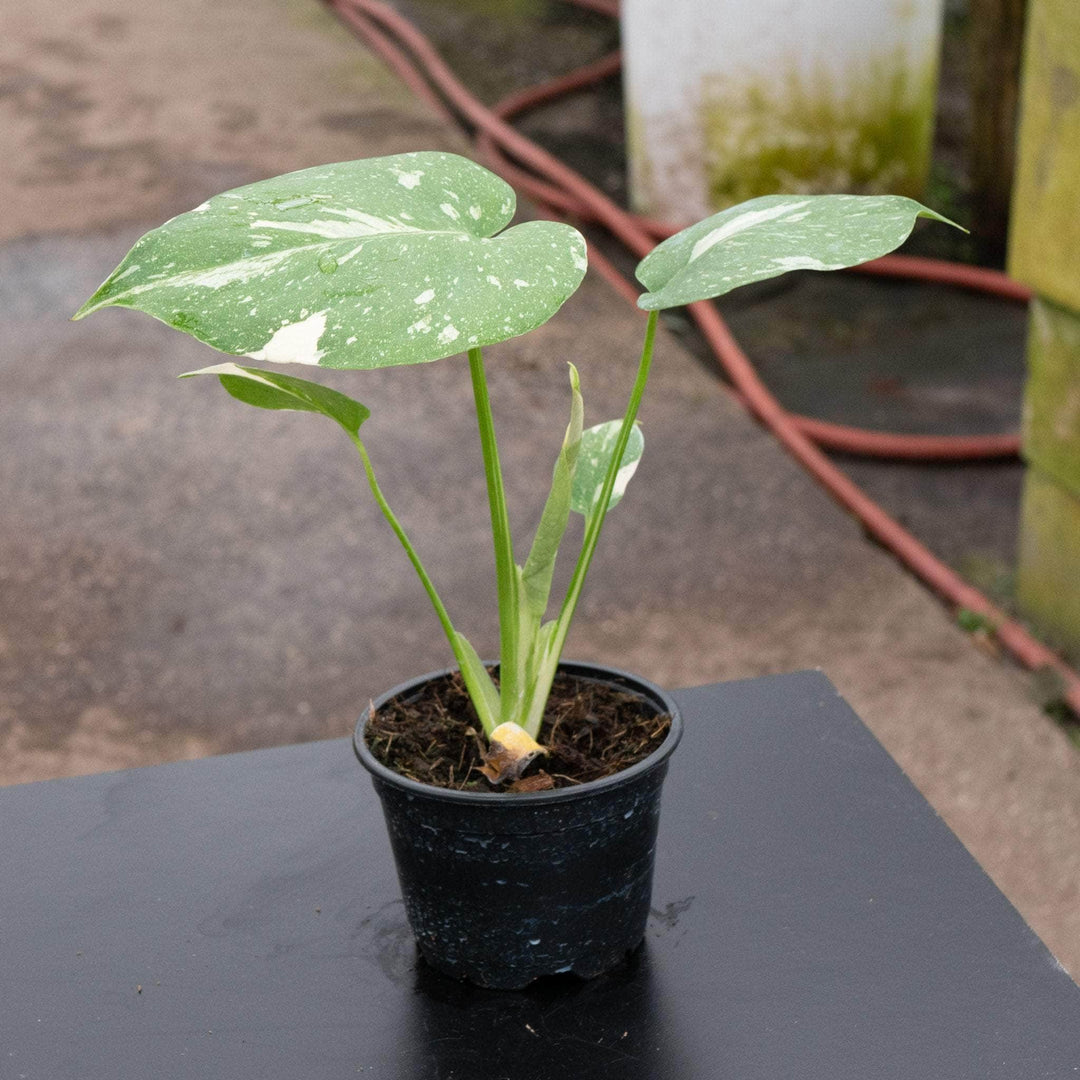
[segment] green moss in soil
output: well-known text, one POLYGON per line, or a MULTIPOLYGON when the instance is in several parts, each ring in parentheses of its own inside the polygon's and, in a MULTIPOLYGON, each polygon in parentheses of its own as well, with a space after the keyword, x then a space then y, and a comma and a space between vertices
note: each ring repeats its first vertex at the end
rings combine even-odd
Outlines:
MULTIPOLYGON (((538 740, 549 753, 535 762, 517 785, 516 791, 571 787, 620 772, 653 753, 664 742, 671 720, 634 694, 600 683, 559 674, 554 682, 538 740)), ((420 697, 388 702, 365 727, 366 743, 377 760, 407 778, 438 787, 477 792, 499 791, 479 772, 486 746, 479 723, 460 677, 456 673, 433 682, 420 697)))

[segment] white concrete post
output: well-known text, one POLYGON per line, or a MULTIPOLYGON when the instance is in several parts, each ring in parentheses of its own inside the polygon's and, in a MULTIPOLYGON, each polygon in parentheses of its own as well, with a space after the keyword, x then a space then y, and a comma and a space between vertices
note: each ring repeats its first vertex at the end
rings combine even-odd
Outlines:
POLYGON ((937 81, 943 0, 622 0, 622 25, 632 201, 636 210, 682 224, 747 198, 772 192, 841 191, 920 195, 928 172, 937 81))

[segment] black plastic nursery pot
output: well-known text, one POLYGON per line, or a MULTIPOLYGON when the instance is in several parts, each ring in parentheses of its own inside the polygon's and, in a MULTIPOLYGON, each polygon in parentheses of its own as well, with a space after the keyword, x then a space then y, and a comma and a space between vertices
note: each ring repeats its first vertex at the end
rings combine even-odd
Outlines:
MULTIPOLYGON (((559 671, 637 695, 646 711, 672 716, 667 738, 652 754, 621 772, 576 787, 518 794, 448 790, 405 778, 375 759, 365 741, 366 713, 356 725, 353 748, 369 773, 382 803, 407 915, 422 956, 434 969, 488 988, 520 989, 541 976, 569 972, 589 979, 615 966, 643 940, 649 911, 662 782, 682 731, 682 719, 672 696, 646 680, 609 667, 563 662, 559 671)), ((406 682, 373 702, 375 712, 393 698, 418 698, 429 682, 447 675, 446 670, 406 682)))

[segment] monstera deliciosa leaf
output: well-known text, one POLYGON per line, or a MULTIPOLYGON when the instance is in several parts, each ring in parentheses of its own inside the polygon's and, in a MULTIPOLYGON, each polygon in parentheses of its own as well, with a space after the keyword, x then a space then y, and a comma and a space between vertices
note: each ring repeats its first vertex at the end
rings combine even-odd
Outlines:
POLYGON ((517 336, 547 321, 576 289, 586 269, 585 241, 572 226, 546 221, 525 222, 500 233, 513 217, 516 197, 506 182, 467 159, 450 153, 422 152, 310 168, 226 192, 143 236, 75 318, 109 305, 138 308, 224 352, 269 362, 294 362, 332 368, 370 368, 426 362, 517 336))
POLYGON ((909 236, 919 216, 954 224, 916 201, 900 196, 810 195, 771 195, 753 199, 707 218, 664 241, 639 263, 636 276, 649 291, 638 299, 638 306, 646 310, 660 310, 722 295, 738 287, 800 269, 836 270, 854 266, 891 252, 909 236))

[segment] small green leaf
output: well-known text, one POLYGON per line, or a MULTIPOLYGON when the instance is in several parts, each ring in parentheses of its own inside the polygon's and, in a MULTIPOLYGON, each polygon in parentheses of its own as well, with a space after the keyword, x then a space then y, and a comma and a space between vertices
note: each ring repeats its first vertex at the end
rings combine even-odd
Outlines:
POLYGON ((229 394, 241 401, 264 409, 309 411, 322 414, 336 421, 350 434, 356 435, 361 425, 370 416, 370 412, 364 405, 329 387, 272 371, 240 366, 230 362, 186 373, 179 377, 184 378, 207 374, 216 375, 229 394))
POLYGON ((756 198, 730 208, 685 229, 658 245, 637 267, 637 278, 650 291, 639 298, 638 306, 646 310, 660 310, 722 295, 738 287, 798 269, 833 270, 854 266, 890 252, 906 240, 919 216, 956 224, 915 201, 901 196, 809 195, 772 195, 756 198))
MULTIPOLYGON (((596 509, 622 424, 621 419, 597 425, 584 431, 573 481, 571 509, 587 517, 596 509)), ((640 428, 636 423, 632 430, 616 476, 615 485, 608 505, 609 509, 618 503, 636 470, 643 451, 643 436, 640 428)))
POLYGON ((996 630, 996 626, 993 620, 986 615, 961 606, 956 613, 957 624, 963 631, 974 634, 981 633, 993 634, 996 630))
POLYGON ((420 152, 309 168, 226 192, 143 236, 75 318, 109 305, 136 307, 224 352, 272 363, 300 363, 336 368, 373 368, 430 361, 523 334, 548 320, 577 288, 587 266, 584 240, 572 226, 548 221, 529 221, 495 235, 511 221, 515 206, 514 192, 503 180, 467 159, 450 153, 420 152))
POLYGON ((528 556, 522 571, 523 587, 529 610, 537 621, 541 619, 547 606, 557 554, 568 524, 574 475, 582 438, 583 406, 577 369, 569 364, 572 395, 571 414, 559 455, 555 463, 550 491, 528 556))

